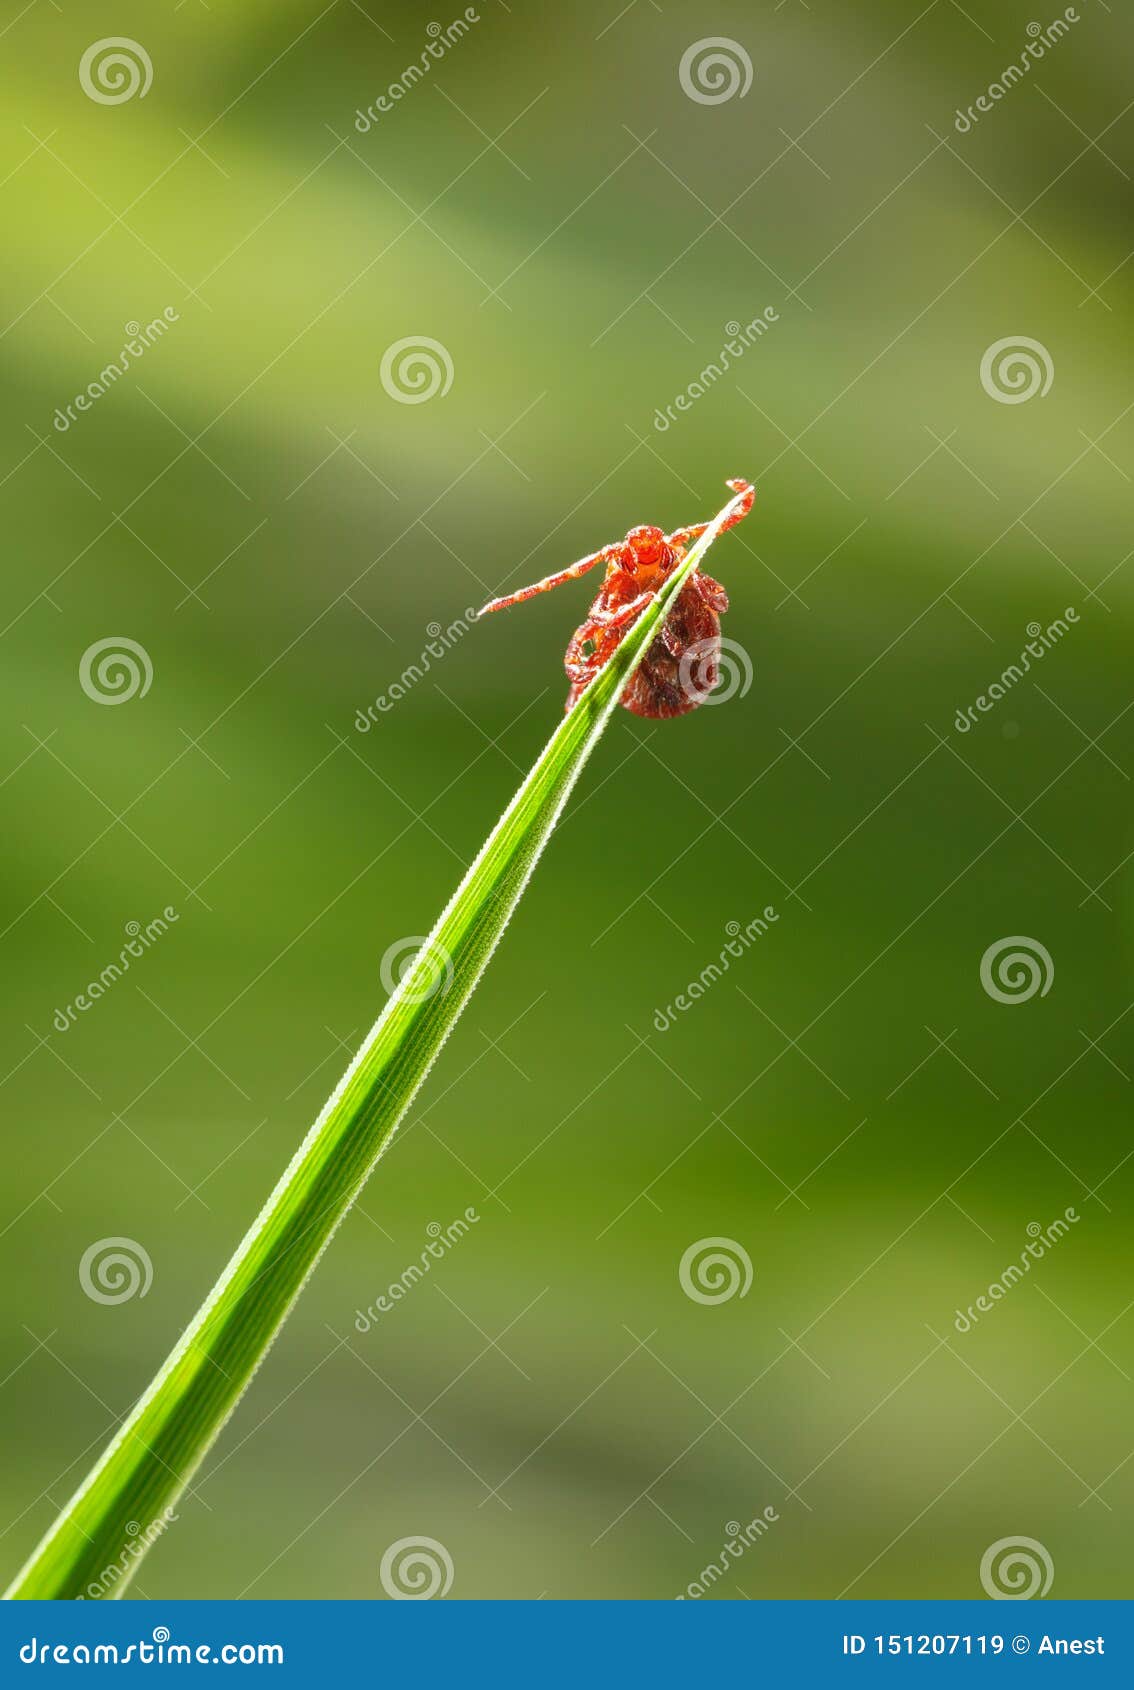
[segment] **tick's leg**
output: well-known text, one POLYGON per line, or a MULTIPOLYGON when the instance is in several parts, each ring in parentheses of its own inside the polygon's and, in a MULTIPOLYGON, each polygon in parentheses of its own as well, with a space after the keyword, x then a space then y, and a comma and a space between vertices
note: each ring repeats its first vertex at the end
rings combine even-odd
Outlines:
MULTIPOLYGON (((748 483, 739 479, 728 480, 727 485, 736 493, 743 496, 734 502, 734 508, 720 530, 723 533, 738 523, 751 511, 755 496, 755 489, 748 483)), ((677 547, 684 547, 700 538, 711 524, 706 522, 679 529, 667 537, 668 544, 677 547)))
POLYGON ((707 522, 680 528, 666 537, 668 545, 675 548, 683 548, 700 538, 709 526, 707 522))
POLYGON ((654 595, 649 592, 644 592, 617 610, 602 616, 602 628, 604 633, 621 627, 635 619, 651 600, 654 595))
POLYGON ((478 617, 515 605, 581 576, 599 563, 608 563, 620 560, 624 547, 623 543, 610 545, 595 553, 581 559, 566 568, 516 592, 494 599, 480 609, 478 617))
POLYGON ((654 596, 647 591, 613 611, 592 608, 591 616, 574 633, 565 654, 565 669, 573 684, 581 689, 613 654, 623 637, 621 629, 645 608, 654 596))
POLYGON ((727 611, 730 605, 725 589, 713 578, 697 571, 693 578, 693 586, 705 603, 719 615, 727 611))

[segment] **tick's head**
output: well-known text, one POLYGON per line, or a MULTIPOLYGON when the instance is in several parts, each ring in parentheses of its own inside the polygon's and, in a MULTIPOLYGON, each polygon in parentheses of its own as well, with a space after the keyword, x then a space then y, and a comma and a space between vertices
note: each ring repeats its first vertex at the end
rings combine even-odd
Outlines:
POLYGON ((663 531, 659 527, 642 525, 633 529, 627 535, 626 544, 632 554, 637 567, 645 569, 656 567, 662 560, 665 548, 663 531))

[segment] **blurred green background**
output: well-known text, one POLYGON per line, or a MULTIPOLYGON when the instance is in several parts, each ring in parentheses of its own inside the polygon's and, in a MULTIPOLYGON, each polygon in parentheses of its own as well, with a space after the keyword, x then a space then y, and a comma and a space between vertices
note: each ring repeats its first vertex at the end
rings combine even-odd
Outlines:
POLYGON ((354 722, 467 606, 557 568, 639 523, 706 519, 738 473, 759 483, 756 513, 714 553, 748 691, 675 723, 617 715, 482 986, 408 1121, 130 1595, 376 1598, 385 1548, 422 1534, 446 1545, 457 1597, 675 1597, 765 1507, 780 1518, 712 1590, 718 1597, 978 1596, 984 1550, 1023 1534, 1045 1545, 1058 1597, 1126 1595, 1132 1441, 1130 951, 1131 306, 1129 16, 1098 2, 964 135, 953 124, 1050 19, 1017 3, 695 4, 480 2, 479 19, 366 134, 354 118, 421 56, 436 12, 368 3, 8 5, 0 29, 7 95, 0 125, 3 590, 4 1104, 2 1545, 14 1572, 193 1312, 378 1009, 386 948, 426 930, 562 710, 561 652, 590 595, 580 584, 464 633, 365 735, 354 722), (111 34, 140 42, 154 67, 147 94, 103 105, 79 84, 84 49, 111 34), (112 636, 137 641, 153 664, 149 692, 108 709, 79 684, 82 654, 112 636), (679 61, 708 31, 741 46, 754 67, 749 92, 707 104, 682 91, 679 61), (753 1263, 748 1294, 705 1306, 682 1291, 681 1255, 701 1239, 732 1239, 753 1263), (99 1305, 79 1285, 84 1250, 122 1236, 153 1262, 147 1295, 99 1305), (1050 954, 1050 990, 1007 1005, 981 989, 981 956, 1019 934, 1050 954), (984 350, 1022 336, 1042 344, 1051 391, 1007 405, 981 387, 984 350), (381 382, 383 352, 407 337, 442 344, 452 387, 406 404, 381 382), (354 1318, 468 1205, 481 1219, 394 1311, 360 1334, 354 1318), (180 919, 66 1034, 52 1019, 167 904, 180 919), (964 1309, 1069 1205, 1081 1220, 971 1332, 954 1328, 964 1309), (653 422, 743 324, 772 307, 780 321, 665 432, 653 422), (65 433, 51 419, 166 306, 180 319, 65 433), (769 903, 780 920, 664 1034, 653 1019, 769 903), (954 720, 1068 606, 1079 622, 967 735, 954 720))

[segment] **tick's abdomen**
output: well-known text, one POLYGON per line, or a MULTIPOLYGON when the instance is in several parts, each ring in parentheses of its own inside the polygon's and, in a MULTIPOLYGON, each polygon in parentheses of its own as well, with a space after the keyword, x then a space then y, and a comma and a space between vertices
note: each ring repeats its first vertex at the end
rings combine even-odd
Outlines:
MULTIPOLYGON (((720 646, 720 613, 728 608, 727 594, 712 577, 696 574, 685 583, 664 624, 623 693, 621 704, 640 718, 665 719, 691 712, 715 686, 720 646)), ((564 666, 572 683, 566 707, 569 711, 591 679, 606 662, 646 606, 646 600, 635 615, 611 629, 603 620, 631 602, 642 592, 657 591, 654 583, 638 586, 625 576, 606 582, 592 607, 588 619, 577 629, 567 649, 564 666)))
POLYGON ((720 646, 720 621, 717 612, 706 603, 695 577, 683 587, 658 637, 654 640, 624 692, 621 701, 624 707, 641 718, 664 719, 688 713, 697 707, 716 683, 720 646))

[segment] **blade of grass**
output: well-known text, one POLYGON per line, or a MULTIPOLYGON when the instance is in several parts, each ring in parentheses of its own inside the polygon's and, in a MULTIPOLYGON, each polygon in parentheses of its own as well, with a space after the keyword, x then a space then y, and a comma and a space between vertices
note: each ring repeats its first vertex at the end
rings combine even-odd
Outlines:
POLYGON ((328 1242, 384 1151, 473 991, 534 869, 581 770, 679 591, 744 497, 738 494, 715 518, 554 733, 496 826, 205 1302, 110 1444, 5 1594, 7 1598, 121 1597, 143 1554, 242 1396, 328 1242))

